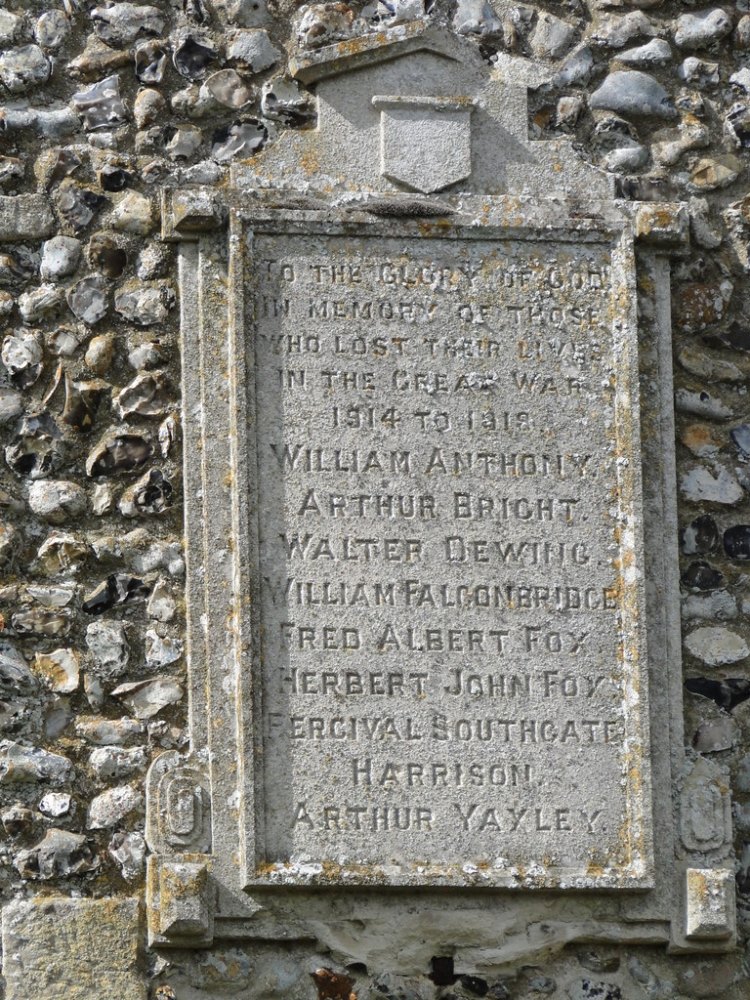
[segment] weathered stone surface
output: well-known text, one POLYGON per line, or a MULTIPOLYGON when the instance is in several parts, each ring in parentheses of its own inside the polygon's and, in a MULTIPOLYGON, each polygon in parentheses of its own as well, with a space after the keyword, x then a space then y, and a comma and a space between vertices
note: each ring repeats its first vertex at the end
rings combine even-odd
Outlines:
POLYGON ((121 1000, 146 1000, 147 990, 139 968, 138 951, 139 910, 137 901, 125 898, 99 901, 47 898, 13 903, 3 908, 3 972, 6 982, 7 1000, 46 1000, 55 995, 73 1000, 90 1000, 106 983, 106 989, 121 1000))

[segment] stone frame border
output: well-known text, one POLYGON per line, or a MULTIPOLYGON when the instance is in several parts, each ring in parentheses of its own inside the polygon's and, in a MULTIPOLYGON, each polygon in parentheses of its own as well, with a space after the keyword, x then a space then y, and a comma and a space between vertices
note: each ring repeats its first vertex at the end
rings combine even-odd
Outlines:
MULTIPOLYGON (((252 219, 261 220, 265 211, 247 205, 247 199, 221 198, 215 191, 195 189, 165 196, 164 239, 179 241, 185 453, 186 533, 188 576, 188 644, 191 752, 188 760, 172 760, 165 770, 200 769, 206 779, 195 784, 194 804, 210 789, 213 840, 209 851, 184 837, 179 852, 164 834, 174 825, 156 790, 166 771, 149 774, 147 825, 149 844, 156 853, 149 861, 150 940, 155 944, 205 947, 214 936, 275 938, 255 914, 278 895, 278 887, 251 879, 253 807, 245 791, 248 739, 241 706, 252 703, 252 677, 235 666, 251 650, 252 626, 246 583, 251 573, 251 553, 238 525, 248 522, 248 481, 254 472, 241 460, 247 416, 244 334, 244 232, 252 219), (210 871, 210 890, 195 894, 198 870, 210 871), (202 912, 180 918, 175 895, 202 912), (184 894, 173 888, 181 879, 193 888, 184 894), (230 215, 228 244, 221 231, 230 215), (215 766, 218 751, 225 766, 215 766)), ((630 218, 639 247, 638 272, 654 282, 657 336, 643 353, 660 372, 643 390, 644 446, 647 578, 652 594, 648 604, 650 642, 657 647, 668 682, 652 686, 651 721, 669 725, 663 753, 654 758, 656 888, 643 893, 612 896, 598 930, 590 927, 585 940, 644 940, 667 943, 674 951, 724 951, 735 946, 734 900, 728 855, 731 830, 722 829, 708 868, 705 854, 677 841, 679 805, 673 809, 669 792, 688 785, 693 764, 682 750, 682 699, 676 541, 666 531, 676 523, 676 495, 673 460, 674 424, 672 405, 668 258, 685 241, 685 216, 681 206, 618 203, 613 225, 624 230, 630 218)), ((296 210, 295 202, 276 192, 270 206, 274 217, 288 205, 287 221, 303 225, 332 215, 296 210)), ((527 229, 539 230, 541 220, 561 231, 559 204, 531 212, 527 229)), ((520 905, 518 891, 483 889, 499 905, 520 905)), ((300 895, 301 908, 314 912, 331 888, 300 895)), ((533 908, 550 896, 546 887, 524 895, 522 906, 533 908)), ((373 223, 364 211, 343 214, 343 227, 373 223)), ((477 889, 455 889, 464 900, 477 897, 477 889)), ((422 886, 419 894, 427 900, 441 890, 422 886)), ((336 886, 336 892, 357 893, 357 888, 336 886)), ((578 230, 580 220, 569 220, 568 229, 578 230)), ((613 219, 612 204, 600 216, 613 219)))

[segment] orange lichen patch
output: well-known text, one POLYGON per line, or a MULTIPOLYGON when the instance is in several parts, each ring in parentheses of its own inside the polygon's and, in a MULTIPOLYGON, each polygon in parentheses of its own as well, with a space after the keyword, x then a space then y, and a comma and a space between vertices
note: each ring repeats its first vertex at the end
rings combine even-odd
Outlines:
POLYGON ((673 294, 673 313, 675 325, 681 330, 688 332, 703 329, 722 320, 727 310, 731 296, 731 285, 725 282, 701 283, 697 282, 683 285, 673 294))
POLYGON ((725 443, 724 436, 719 429, 706 424, 692 423, 683 429, 680 435, 681 442, 694 454, 700 457, 720 450, 725 443))
POLYGON ((354 980, 350 977, 340 973, 336 973, 329 969, 321 968, 310 974, 318 990, 318 1000, 357 1000, 357 995, 353 992, 354 980))

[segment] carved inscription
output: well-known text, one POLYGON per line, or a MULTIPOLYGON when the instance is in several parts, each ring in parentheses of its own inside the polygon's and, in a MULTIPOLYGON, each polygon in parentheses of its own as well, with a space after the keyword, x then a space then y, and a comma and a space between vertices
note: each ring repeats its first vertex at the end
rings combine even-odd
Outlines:
POLYGON ((255 235, 250 282, 255 334, 260 679, 262 712, 260 793, 265 862, 280 869, 329 863, 343 870, 375 869, 384 877, 486 873, 490 883, 536 864, 549 872, 620 874, 634 866, 632 769, 633 735, 640 725, 632 681, 638 655, 628 637, 633 611, 629 513, 624 510, 618 409, 617 292, 609 243, 287 236, 255 235))

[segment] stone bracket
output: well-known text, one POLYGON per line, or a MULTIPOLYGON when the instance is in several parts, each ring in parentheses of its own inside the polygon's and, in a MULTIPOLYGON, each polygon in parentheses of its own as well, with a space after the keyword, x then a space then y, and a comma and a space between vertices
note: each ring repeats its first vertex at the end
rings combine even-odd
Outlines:
POLYGON ((633 220, 634 234, 638 243, 674 250, 689 246, 689 214, 686 206, 682 203, 660 202, 626 202, 621 205, 629 210, 633 220))
POLYGON ((733 873, 726 868, 710 869, 701 869, 689 868, 686 873, 686 919, 685 934, 688 939, 700 941, 728 941, 736 934, 735 889, 733 873))
POLYGON ((214 936, 214 917, 217 893, 210 869, 210 859, 207 855, 187 854, 167 859, 156 855, 148 859, 146 895, 147 903, 149 945, 153 947, 183 947, 198 948, 211 946, 214 936))
POLYGON ((163 190, 162 195, 162 239, 168 242, 198 240, 208 232, 221 228, 227 224, 228 214, 220 194, 216 190, 205 187, 196 187, 177 190, 163 190))

